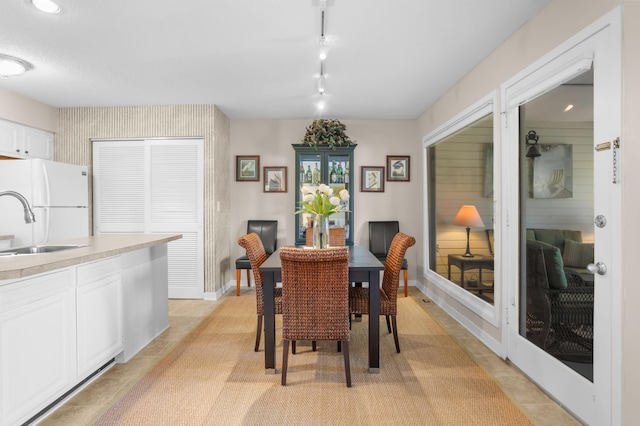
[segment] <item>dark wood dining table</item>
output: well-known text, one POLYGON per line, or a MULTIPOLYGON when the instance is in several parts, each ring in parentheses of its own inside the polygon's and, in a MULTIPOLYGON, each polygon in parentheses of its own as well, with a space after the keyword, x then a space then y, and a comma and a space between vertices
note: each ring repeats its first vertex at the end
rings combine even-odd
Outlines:
MULTIPOLYGON (((278 249, 258 268, 263 274, 264 314, 265 370, 275 372, 276 346, 274 289, 276 283, 281 282, 281 262, 278 249)), ((374 283, 378 288, 380 280, 380 271, 384 271, 384 266, 366 247, 354 245, 349 247, 349 282, 354 283, 361 283, 366 282, 370 284, 374 283)), ((380 291, 369 291, 368 342, 369 368, 370 373, 378 373, 380 365, 379 356, 379 325, 380 291)))

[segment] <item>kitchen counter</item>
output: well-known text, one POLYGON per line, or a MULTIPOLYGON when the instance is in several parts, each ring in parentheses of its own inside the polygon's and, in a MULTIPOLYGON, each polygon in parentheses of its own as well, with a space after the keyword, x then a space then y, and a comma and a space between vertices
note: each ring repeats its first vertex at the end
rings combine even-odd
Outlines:
POLYGON ((168 242, 182 238, 181 234, 103 234, 96 236, 86 237, 56 242, 53 244, 60 245, 70 244, 79 245, 89 244, 89 246, 49 253, 0 257, 0 280, 16 279, 92 261, 168 242))
POLYGON ((89 245, 84 247, 48 253, 0 257, 0 376, 2 380, 0 391, 0 425, 23 424, 59 399, 70 395, 75 387, 84 383, 112 362, 126 363, 169 327, 168 316, 168 243, 181 238, 181 234, 104 234, 97 236, 52 242, 52 245, 89 245))

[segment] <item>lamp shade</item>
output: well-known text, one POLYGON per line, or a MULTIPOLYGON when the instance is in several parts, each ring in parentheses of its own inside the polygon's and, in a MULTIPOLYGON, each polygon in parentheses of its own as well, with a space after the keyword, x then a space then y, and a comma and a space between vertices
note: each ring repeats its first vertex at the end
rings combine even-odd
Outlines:
POLYGON ((469 227, 484 227, 484 224, 475 206, 471 205, 463 205, 458 212, 455 217, 453 221, 454 225, 469 227))

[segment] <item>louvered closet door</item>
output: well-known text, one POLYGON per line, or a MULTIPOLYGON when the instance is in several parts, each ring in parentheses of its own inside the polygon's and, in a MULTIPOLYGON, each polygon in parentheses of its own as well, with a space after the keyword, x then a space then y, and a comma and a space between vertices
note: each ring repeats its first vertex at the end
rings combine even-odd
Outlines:
POLYGON ((182 233, 182 239, 171 242, 168 247, 169 271, 169 298, 204 298, 203 227, 203 144, 201 140, 197 143, 193 140, 164 140, 162 141, 150 141, 150 171, 149 190, 150 198, 148 224, 150 233, 182 233))
POLYGON ((168 243, 168 258, 169 298, 204 298, 203 218, 203 141, 199 139, 95 141, 93 145, 94 159, 94 234, 133 232, 158 233, 180 233, 184 238, 168 243))

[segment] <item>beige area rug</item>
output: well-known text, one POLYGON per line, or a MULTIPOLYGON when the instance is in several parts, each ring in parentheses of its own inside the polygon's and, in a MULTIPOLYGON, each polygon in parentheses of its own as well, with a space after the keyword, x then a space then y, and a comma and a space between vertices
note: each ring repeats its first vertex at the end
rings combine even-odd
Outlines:
POLYGON ((346 388, 342 354, 337 352, 335 342, 318 342, 318 352, 313 352, 306 342, 299 342, 297 354, 289 356, 289 369, 286 388, 280 385, 282 352, 280 332, 281 316, 277 316, 277 357, 278 375, 266 374, 264 368, 264 351, 253 352, 256 325, 255 296, 251 293, 238 297, 228 297, 214 312, 97 421, 98 425, 328 425, 512 425, 531 424, 527 417, 501 390, 498 386, 413 298, 398 298, 399 308, 398 324, 401 354, 395 352, 392 334, 387 333, 385 322, 381 318, 381 366, 379 374, 369 374, 367 366, 367 321, 353 323, 350 347, 353 388, 346 388))

